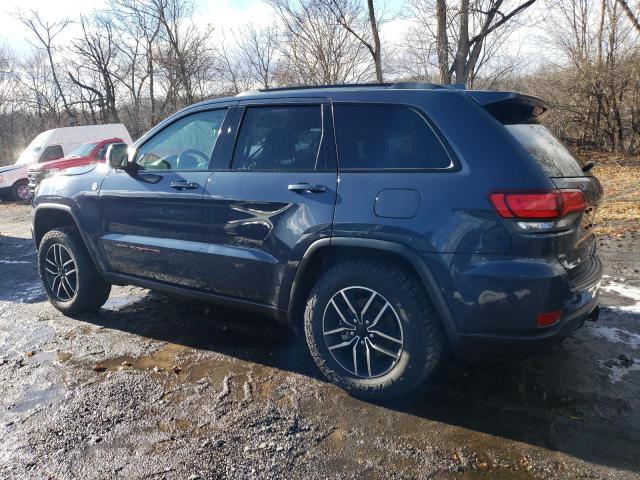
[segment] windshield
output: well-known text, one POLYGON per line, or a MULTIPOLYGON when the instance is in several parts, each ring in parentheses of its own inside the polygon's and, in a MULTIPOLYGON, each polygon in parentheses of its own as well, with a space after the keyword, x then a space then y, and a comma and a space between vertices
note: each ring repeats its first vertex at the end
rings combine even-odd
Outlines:
POLYGON ((549 177, 571 177, 584 176, 581 166, 564 145, 555 137, 551 133, 547 128, 542 125, 536 124, 515 124, 504 126, 529 152, 537 161, 549 177))
POLYGON ((37 136, 32 141, 19 156, 16 162, 17 165, 36 163, 43 146, 49 136, 52 131, 46 131, 41 133, 37 136))
POLYGON ((90 153, 94 148, 97 144, 97 142, 92 142, 94 143, 86 143, 82 144, 79 146, 72 152, 67 156, 71 157, 83 157, 89 155, 90 153))

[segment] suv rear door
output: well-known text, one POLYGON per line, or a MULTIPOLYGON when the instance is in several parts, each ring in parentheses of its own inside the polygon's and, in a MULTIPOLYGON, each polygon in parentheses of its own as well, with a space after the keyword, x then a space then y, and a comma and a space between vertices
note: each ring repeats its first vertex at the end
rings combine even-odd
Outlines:
POLYGON ((203 199, 206 263, 210 273, 209 288, 213 292, 273 306, 283 305, 289 293, 279 291, 285 275, 290 274, 309 245, 317 239, 330 236, 336 199, 337 171, 332 123, 329 102, 323 99, 277 100, 240 102, 231 127, 231 133, 226 140, 220 164, 206 187, 203 199))

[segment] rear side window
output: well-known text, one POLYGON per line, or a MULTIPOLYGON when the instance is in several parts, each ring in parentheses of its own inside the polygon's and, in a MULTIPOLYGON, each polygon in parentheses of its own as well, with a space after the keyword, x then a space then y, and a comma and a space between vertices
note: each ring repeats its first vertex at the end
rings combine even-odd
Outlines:
POLYGON ((319 164, 319 154, 322 137, 322 117, 320 105, 306 106, 249 107, 245 110, 234 152, 232 166, 236 170, 261 170, 272 171, 305 170, 311 171, 325 168, 319 164))
POLYGON ((341 169, 444 169, 451 166, 452 162, 445 148, 423 116, 412 107, 400 105, 353 104, 336 104, 334 110, 336 136, 339 159, 341 169))
POLYGON ((514 124, 504 126, 529 152, 533 156, 549 177, 569 177, 584 176, 581 166, 564 145, 556 138, 551 133, 547 128, 542 125, 536 124, 514 124))

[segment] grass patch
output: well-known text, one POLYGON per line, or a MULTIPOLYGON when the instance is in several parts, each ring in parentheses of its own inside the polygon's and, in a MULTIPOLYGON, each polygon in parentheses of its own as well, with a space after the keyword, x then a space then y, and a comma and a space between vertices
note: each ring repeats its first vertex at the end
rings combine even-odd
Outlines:
POLYGON ((591 172, 600 180, 604 190, 604 198, 597 212, 595 220, 597 233, 611 235, 623 235, 628 232, 640 231, 640 158, 600 152, 581 151, 576 153, 583 162, 594 162, 596 165, 591 172))

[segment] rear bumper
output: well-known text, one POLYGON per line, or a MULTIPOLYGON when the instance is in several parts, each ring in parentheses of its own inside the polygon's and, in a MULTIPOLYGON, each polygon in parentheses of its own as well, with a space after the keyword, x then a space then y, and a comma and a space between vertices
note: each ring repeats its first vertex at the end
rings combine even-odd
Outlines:
POLYGON ((554 258, 533 259, 496 256, 446 255, 436 259, 431 257, 430 267, 434 273, 455 324, 455 332, 449 335, 450 342, 459 355, 470 359, 539 352, 557 343, 583 324, 597 307, 603 265, 595 255, 584 261, 579 269, 568 271, 554 258), (538 315, 561 311, 560 319, 551 326, 539 327, 537 321, 538 315))
POLYGON ((542 328, 535 332, 520 335, 506 334, 460 334, 459 337, 467 358, 486 358, 516 355, 533 355, 548 352, 556 346, 566 337, 584 325, 586 320, 596 320, 599 312, 598 303, 598 294, 596 290, 589 298, 587 302, 576 310, 566 313, 557 324, 550 327, 542 328))

